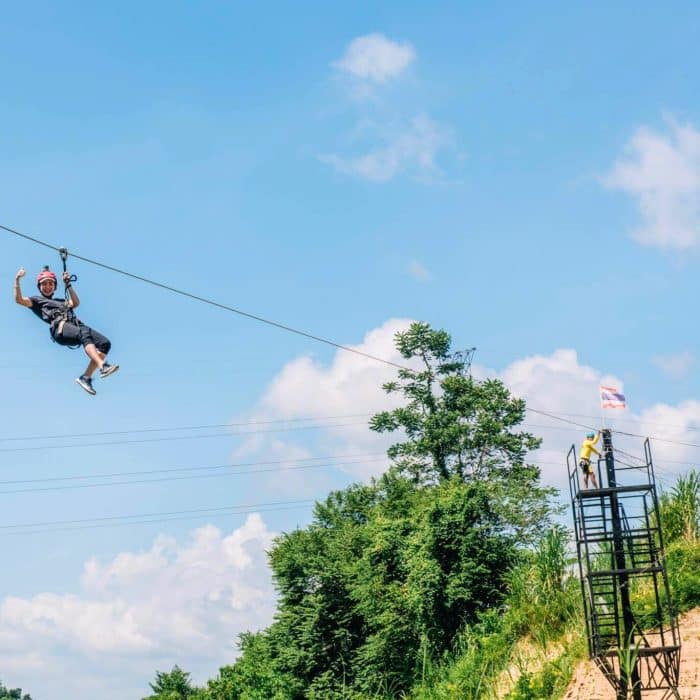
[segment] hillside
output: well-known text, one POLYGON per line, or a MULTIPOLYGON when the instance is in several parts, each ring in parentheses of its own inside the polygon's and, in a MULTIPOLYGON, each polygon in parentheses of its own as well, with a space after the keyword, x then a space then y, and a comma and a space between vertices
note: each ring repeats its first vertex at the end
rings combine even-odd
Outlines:
MULTIPOLYGON (((681 672, 681 685, 679 689, 682 700, 700 700, 700 608, 696 608, 680 617, 680 628, 682 641, 681 672)), ((592 661, 585 661, 579 665, 564 697, 565 700, 615 700, 615 695, 610 685, 592 661)), ((660 700, 662 693, 644 693, 645 700, 660 700)))

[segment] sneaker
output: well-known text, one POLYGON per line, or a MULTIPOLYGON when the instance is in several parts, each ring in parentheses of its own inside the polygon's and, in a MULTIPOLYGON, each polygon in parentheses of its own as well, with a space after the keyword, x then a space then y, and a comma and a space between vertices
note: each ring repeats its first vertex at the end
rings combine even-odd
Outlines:
POLYGON ((93 388, 92 383, 92 378, 82 375, 75 380, 88 394, 94 395, 98 392, 93 388))
POLYGON ((119 369, 119 365, 112 365, 105 362, 103 366, 100 370, 100 377, 105 378, 117 371, 119 369))

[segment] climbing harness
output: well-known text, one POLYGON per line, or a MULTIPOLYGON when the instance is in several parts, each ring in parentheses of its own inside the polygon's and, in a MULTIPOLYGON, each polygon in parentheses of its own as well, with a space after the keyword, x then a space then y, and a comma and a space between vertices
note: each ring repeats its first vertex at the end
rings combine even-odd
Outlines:
MULTIPOLYGON (((70 305, 70 295, 69 290, 72 283, 78 280, 76 274, 71 274, 67 280, 64 279, 64 309, 54 317, 50 325, 50 333, 53 341, 61 345, 72 349, 76 349, 81 346, 79 325, 74 312, 70 305)), ((62 247, 58 249, 62 261, 63 273, 67 273, 67 262, 68 252, 66 248, 62 247)), ((56 275, 50 273, 54 280, 56 275)))

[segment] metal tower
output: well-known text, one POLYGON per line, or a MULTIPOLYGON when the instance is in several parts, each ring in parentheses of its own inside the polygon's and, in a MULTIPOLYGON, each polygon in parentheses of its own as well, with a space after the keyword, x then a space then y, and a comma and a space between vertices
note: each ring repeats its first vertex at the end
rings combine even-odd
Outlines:
POLYGON ((669 589, 652 458, 648 438, 644 443, 645 465, 616 467, 611 431, 603 429, 603 456, 597 463, 598 488, 582 489, 574 445, 567 455, 567 462, 589 654, 615 689, 617 700, 640 700, 646 691, 662 691, 661 700, 679 699, 680 637, 669 589), (631 591, 646 592, 645 600, 653 599, 654 603, 643 607, 632 600, 631 591), (601 464, 606 468, 603 476, 601 464))

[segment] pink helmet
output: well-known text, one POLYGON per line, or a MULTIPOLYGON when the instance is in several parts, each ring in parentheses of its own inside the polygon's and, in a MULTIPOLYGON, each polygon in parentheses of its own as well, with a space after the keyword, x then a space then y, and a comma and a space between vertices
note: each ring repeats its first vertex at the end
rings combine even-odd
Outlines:
POLYGON ((40 288, 41 283, 46 280, 53 280, 54 284, 57 285, 57 278, 54 272, 49 270, 48 266, 45 266, 43 270, 38 274, 36 279, 37 287, 40 288))

